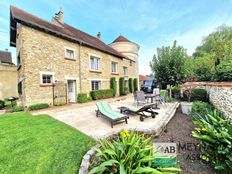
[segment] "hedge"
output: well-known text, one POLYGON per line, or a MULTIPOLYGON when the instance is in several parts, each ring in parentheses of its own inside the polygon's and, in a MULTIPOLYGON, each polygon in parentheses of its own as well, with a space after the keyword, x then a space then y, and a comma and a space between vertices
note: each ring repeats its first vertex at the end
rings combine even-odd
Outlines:
POLYGON ((10 111, 11 112, 17 112, 24 111, 24 107, 21 105, 16 106, 18 105, 16 105, 12 107, 10 111))
POLYGON ((5 102, 2 100, 0 100, 0 109, 1 109, 5 107, 5 102))
MULTIPOLYGON (((206 90, 202 88, 194 88, 190 89, 192 91, 192 95, 190 99, 191 102, 197 101, 208 102, 209 100, 208 95, 206 90)), ((183 99, 186 101, 188 101, 188 98, 186 94, 186 91, 184 91, 183 94, 183 99)))
POLYGON ((134 88, 133 79, 131 78, 129 78, 129 89, 130 93, 133 93, 134 92, 134 88))
POLYGON ((90 92, 90 96, 91 96, 93 100, 103 99, 108 98, 112 98, 113 96, 113 90, 111 89, 103 89, 99 90, 95 90, 90 92))
POLYGON ((93 99, 90 97, 88 97, 86 93, 79 93, 77 97, 77 102, 80 103, 85 103, 90 101, 93 99))
POLYGON ((27 108, 30 110, 37 110, 47 108, 49 107, 49 104, 47 103, 40 103, 38 104, 31 105, 27 108))
POLYGON ((112 77, 110 80, 110 89, 114 90, 113 91, 113 96, 116 96, 117 90, 116 81, 115 77, 112 77))
POLYGON ((134 91, 138 91, 138 79, 136 78, 135 77, 133 81, 134 85, 134 91))
POLYGON ((124 82, 125 84, 124 80, 124 77, 120 77, 119 80, 119 91, 120 95, 125 95, 125 89, 124 82))

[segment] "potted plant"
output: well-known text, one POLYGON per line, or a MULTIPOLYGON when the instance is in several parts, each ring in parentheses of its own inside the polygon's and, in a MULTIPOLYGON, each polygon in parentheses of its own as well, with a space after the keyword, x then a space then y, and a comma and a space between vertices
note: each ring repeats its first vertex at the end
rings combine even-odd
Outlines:
POLYGON ((180 90, 179 86, 175 86, 173 87, 172 88, 172 92, 173 96, 175 99, 179 99, 180 97, 180 90))
POLYGON ((181 102, 181 109, 183 114, 185 114, 189 115, 190 111, 191 113, 192 105, 191 98, 193 94, 193 93, 192 89, 188 89, 184 91, 184 96, 186 96, 188 101, 189 102, 181 102))

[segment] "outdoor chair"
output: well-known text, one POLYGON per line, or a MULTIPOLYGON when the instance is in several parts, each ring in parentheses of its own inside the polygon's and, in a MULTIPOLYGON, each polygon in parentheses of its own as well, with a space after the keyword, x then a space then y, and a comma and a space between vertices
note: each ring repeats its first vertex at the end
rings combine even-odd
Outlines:
POLYGON ((98 110, 96 110, 96 116, 99 117, 97 116, 101 115, 105 118, 111 122, 111 127, 113 128, 114 125, 118 123, 124 122, 125 121, 127 125, 127 120, 129 117, 117 112, 113 111, 107 102, 103 101, 101 102, 96 103, 98 110))
POLYGON ((153 111, 154 105, 156 104, 152 103, 154 104, 147 104, 139 108, 131 107, 126 107, 124 106, 117 108, 120 109, 120 112, 126 114, 135 114, 140 115, 140 121, 144 121, 144 118, 146 118, 150 117, 155 118, 156 115, 158 115, 158 112, 153 111), (147 112, 150 115, 146 115, 147 112))
POLYGON ((142 104, 146 104, 147 102, 146 97, 145 99, 145 95, 143 91, 136 91, 136 102, 137 106, 142 103, 142 104))
POLYGON ((168 94, 167 90, 161 90, 160 93, 160 102, 164 104, 168 102, 167 101, 168 94))

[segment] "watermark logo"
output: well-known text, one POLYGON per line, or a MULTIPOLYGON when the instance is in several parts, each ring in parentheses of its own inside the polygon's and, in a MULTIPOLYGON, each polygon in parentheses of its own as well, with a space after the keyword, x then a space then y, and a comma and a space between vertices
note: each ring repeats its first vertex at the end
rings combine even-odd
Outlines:
POLYGON ((176 143, 153 143, 153 153, 154 151, 153 155, 158 156, 165 156, 163 155, 167 156, 165 155, 172 156, 176 156, 177 152, 177 147, 176 143))

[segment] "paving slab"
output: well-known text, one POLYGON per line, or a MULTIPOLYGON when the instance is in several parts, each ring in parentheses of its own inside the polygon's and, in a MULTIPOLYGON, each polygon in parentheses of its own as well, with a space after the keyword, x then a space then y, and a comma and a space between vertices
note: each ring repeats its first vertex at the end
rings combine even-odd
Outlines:
MULTIPOLYGON (((177 106, 176 102, 172 103, 162 104, 159 105, 160 109, 154 111, 159 113, 154 119, 150 117, 141 122, 138 115, 131 115, 128 120, 128 124, 125 123, 117 124, 112 128, 111 127, 110 122, 103 117, 96 117, 95 111, 97 108, 95 103, 90 104, 86 106, 80 107, 75 107, 75 105, 71 107, 64 107, 55 109, 38 111, 32 114, 47 114, 54 118, 67 124, 94 138, 99 139, 104 137, 116 131, 124 129, 150 130, 159 129, 166 123, 171 119, 170 113, 174 113, 177 106)), ((122 106, 133 107, 137 107, 134 101, 133 97, 130 96, 125 99, 116 101, 109 101, 110 107, 111 105, 112 110, 119 112, 118 107, 122 106)))

